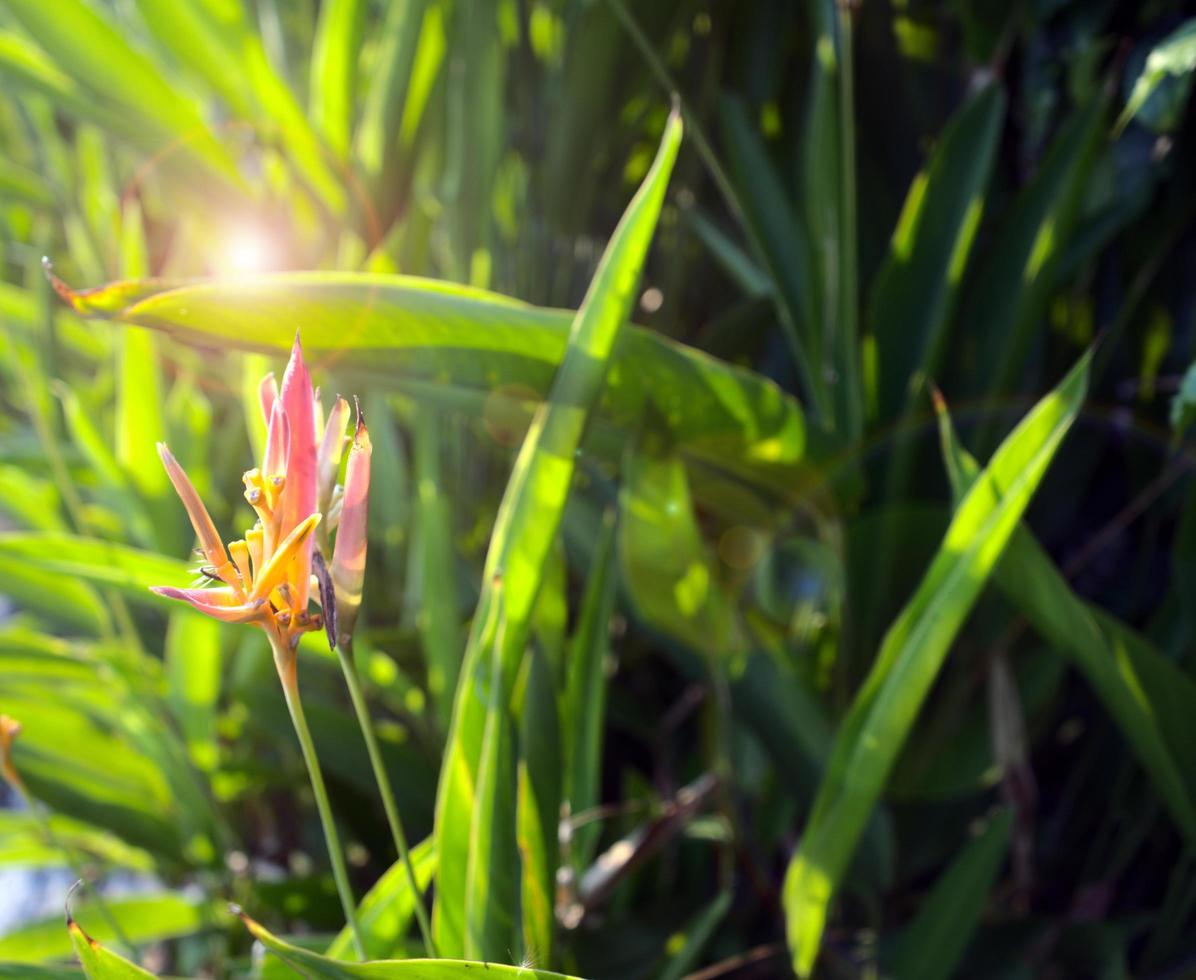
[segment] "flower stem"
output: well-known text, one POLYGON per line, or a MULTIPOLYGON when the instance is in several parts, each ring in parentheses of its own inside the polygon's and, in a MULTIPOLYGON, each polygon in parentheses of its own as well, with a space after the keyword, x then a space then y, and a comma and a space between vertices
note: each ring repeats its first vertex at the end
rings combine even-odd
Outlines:
POLYGON ((411 859, 407 841, 361 686, 353 657, 351 639, 337 646, 336 650, 367 749, 396 849, 404 866, 413 897, 413 906, 427 955, 436 959, 437 954, 421 891, 411 859))
POLYGON ((292 660, 289 671, 282 664, 288 657, 293 658, 293 653, 288 653, 286 658, 278 659, 276 651, 283 691, 309 774, 329 854, 334 879, 347 922, 351 930, 356 951, 360 959, 366 959, 365 947, 356 918, 354 900, 350 886, 343 853, 318 760, 302 706, 292 660))

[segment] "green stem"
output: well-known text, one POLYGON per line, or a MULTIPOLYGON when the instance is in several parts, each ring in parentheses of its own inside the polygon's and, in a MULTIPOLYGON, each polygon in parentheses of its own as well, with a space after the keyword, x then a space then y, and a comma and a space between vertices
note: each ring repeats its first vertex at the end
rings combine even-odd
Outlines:
POLYGON ((294 654, 288 651, 278 660, 284 695, 302 751, 309 775, 326 842, 335 882, 347 922, 352 932, 355 948, 360 959, 366 959, 365 948, 355 914, 355 904, 349 881, 343 853, 319 763, 302 706, 292 662, 290 670, 283 669, 282 664, 292 660, 294 654))
POLYGON ((345 640, 336 650, 362 734, 365 740, 371 764, 398 855, 403 864, 413 896, 413 906, 427 955, 434 959, 437 955, 427 914, 397 807, 354 662, 351 640, 345 640))

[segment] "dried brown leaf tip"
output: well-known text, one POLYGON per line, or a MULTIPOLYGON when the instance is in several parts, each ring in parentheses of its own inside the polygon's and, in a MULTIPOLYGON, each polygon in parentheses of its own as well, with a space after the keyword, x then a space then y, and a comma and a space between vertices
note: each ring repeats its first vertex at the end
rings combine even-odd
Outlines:
POLYGON ((0 775, 14 787, 19 787, 21 783, 12 760, 12 750, 15 740, 21 729, 21 723, 7 715, 0 714, 0 775))

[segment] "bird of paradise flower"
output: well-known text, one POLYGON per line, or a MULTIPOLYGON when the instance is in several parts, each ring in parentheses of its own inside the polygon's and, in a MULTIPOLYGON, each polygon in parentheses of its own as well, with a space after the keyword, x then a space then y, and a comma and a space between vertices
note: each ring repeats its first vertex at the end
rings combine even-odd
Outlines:
MULTIPOLYGON (((325 419, 297 335, 280 388, 269 373, 258 388, 268 434, 261 466, 243 474, 244 496, 257 515, 256 525, 226 547, 192 482, 164 443, 158 443, 159 456, 196 532, 209 586, 187 588, 153 587, 157 594, 186 602, 199 611, 224 622, 250 624, 262 628, 269 640, 283 692, 307 766, 330 857, 333 874, 358 955, 366 956, 339 837, 299 694, 296 650, 303 633, 324 628, 340 660, 367 746, 400 859, 404 862, 414 895, 420 892, 352 657, 351 640, 361 600, 367 548, 367 517, 372 447, 359 410, 342 487, 337 484, 345 447, 349 405, 339 396, 325 419), (334 529, 336 533, 330 564, 324 557, 334 529)), ((417 900, 417 916, 430 955, 434 955, 425 910, 417 900)))

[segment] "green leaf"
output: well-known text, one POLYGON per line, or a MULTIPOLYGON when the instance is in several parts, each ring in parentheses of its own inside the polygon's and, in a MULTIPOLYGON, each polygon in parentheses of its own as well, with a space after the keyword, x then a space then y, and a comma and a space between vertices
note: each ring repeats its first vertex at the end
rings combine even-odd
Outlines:
POLYGON ((165 651, 165 669, 167 685, 167 697, 191 757, 197 767, 204 771, 214 770, 218 761, 218 750, 216 741, 217 705, 220 696, 222 663, 221 646, 221 624, 210 618, 180 608, 170 614, 165 651))
POLYGON ((227 102, 239 116, 262 128, 267 138, 278 136, 296 169, 324 204, 336 215, 344 211, 346 200, 344 187, 333 171, 325 151, 293 93, 270 64, 262 41, 242 4, 206 0, 137 0, 139 12, 156 39, 227 102))
POLYGON ((269 932, 260 924, 241 913, 242 920, 252 935, 272 953, 303 976, 333 980, 577 980, 560 974, 519 966, 509 966, 494 962, 479 962, 449 959, 426 960, 417 959, 348 963, 331 959, 283 941, 269 932))
POLYGON ((989 822, 982 832, 965 845, 946 872, 941 875, 909 925, 903 930, 893 951, 888 973, 895 977, 923 980, 946 980, 953 975, 975 929, 1008 848, 1013 819, 1013 811, 1005 809, 989 822))
POLYGON ((1147 57, 1144 67, 1135 82, 1129 98, 1115 128, 1118 133, 1139 113, 1150 97, 1166 78, 1190 76, 1196 68, 1196 19, 1189 19, 1153 48, 1147 57))
POLYGON ((562 792, 562 763, 560 722, 553 670, 544 651, 534 642, 525 657, 525 680, 518 714, 520 723, 517 795, 517 834, 519 851, 523 861, 521 899, 523 942, 527 960, 536 963, 553 963, 557 871, 559 863, 559 829, 562 792))
POLYGON ((879 418, 889 419, 904 408, 913 385, 922 377, 936 372, 946 339, 946 329, 981 216, 1005 110, 1005 98, 999 86, 990 84, 972 96, 947 125, 926 168, 914 177, 884 263, 876 277, 870 301, 872 325, 879 353, 879 418))
MULTIPOLYGON (((565 751, 565 795, 573 818, 599 803, 602 750, 607 695, 606 660, 610 650, 610 620, 614 605, 617 575, 614 560, 615 527, 613 515, 608 515, 594 550, 577 626, 571 640, 566 669, 566 692, 562 714, 565 751)), ((595 821, 573 829, 570 846, 570 863, 579 874, 592 860, 600 832, 600 824, 595 821)))
POLYGON ((657 980, 679 980, 693 970, 703 950, 731 907, 733 895, 730 890, 722 890, 710 904, 700 911, 690 924, 684 935, 684 943, 681 949, 670 958, 664 970, 660 974, 657 980))
MULTIPOLYGON (((1135 751, 1179 828, 1190 842, 1196 845, 1196 781, 1188 761, 1196 747, 1196 685, 1183 671, 1125 625, 1079 598, 1026 526, 1018 526, 996 571, 996 583, 1030 624, 1082 673, 1135 751)), ((979 466, 957 440, 944 404, 937 404, 943 453, 955 498, 961 500, 977 477, 979 466)))
POLYGON ((452 529, 452 509, 442 481, 440 439, 444 420, 437 412, 420 410, 414 421, 414 438, 417 518, 412 529, 412 602, 427 664, 428 686, 437 718, 446 730, 449 724, 462 654, 461 616, 458 608, 452 529))
POLYGON ((382 27, 377 57, 378 66, 372 76, 362 109, 362 117, 355 136, 355 157, 381 193, 385 190, 382 179, 393 174, 395 157, 399 147, 398 132, 401 126, 406 126, 415 107, 409 108, 413 87, 413 75, 427 0, 404 0, 390 4, 382 27))
MULTIPOLYGON (((375 883, 360 902, 356 916, 368 957, 376 959, 387 958, 402 949, 402 941, 414 917, 415 902, 424 899, 412 893, 407 872, 401 861, 396 861, 375 883)), ((429 838, 410 849, 410 855, 419 887, 426 890, 438 865, 433 838, 429 838)), ((334 959, 352 958, 353 953, 352 930, 346 925, 328 947, 325 955, 334 959)))
POLYGON ((637 613, 652 626, 684 641, 692 648, 713 655, 728 654, 733 638, 731 609, 726 595, 716 577, 716 569, 697 525, 687 474, 678 456, 661 444, 658 433, 646 432, 628 456, 620 493, 618 532, 621 579, 637 613))
MULTIPOLYGON (((499 767, 483 765, 483 751, 501 732, 507 717, 507 703, 495 703, 495 692, 510 692, 523 653, 545 564, 558 531, 575 466, 575 456, 588 420, 601 395, 613 349, 631 305, 681 139, 681 123, 674 114, 668 122, 657 159, 615 232, 572 328, 548 401, 539 409, 523 444, 498 514, 483 574, 482 592, 464 660, 438 794, 436 836, 441 859, 434 924, 438 949, 449 957, 471 947, 486 959, 508 956, 514 937, 478 933, 466 912, 470 902, 516 908, 517 895, 497 893, 470 896, 467 869, 475 858, 474 839, 467 832, 461 815, 474 814, 474 823, 492 820, 493 814, 477 815, 489 789, 482 781, 483 775, 496 774, 499 767)), ((506 865, 514 867, 518 859, 513 838, 491 842, 506 865)))
POLYGON ((728 100, 723 104, 722 117, 729 167, 738 188, 745 226, 758 247, 768 275, 775 285, 775 293, 781 325, 790 346, 814 416, 824 425, 830 418, 830 399, 822 369, 824 352, 814 294, 815 268, 806 229, 794 213, 789 198, 769 158, 763 141, 749 121, 745 106, 737 100, 728 100))
MULTIPOLYGON (((119 283, 70 295, 77 312, 159 329, 201 345, 285 353, 298 327, 310 360, 328 359, 342 374, 384 383, 451 406, 479 413, 487 397, 499 387, 521 385, 546 395, 566 347, 572 313, 538 308, 476 289, 409 277, 337 273, 296 273, 258 276, 165 288, 160 282, 119 283)), ((772 382, 639 327, 628 328, 613 356, 607 384, 588 442, 605 458, 619 460, 626 436, 649 408, 661 417, 688 463, 745 481, 769 493, 797 498, 796 483, 805 445, 805 428, 800 406, 772 382)))
POLYGON ((67 926, 74 949, 88 980, 141 980, 141 978, 153 978, 154 975, 102 946, 83 931, 73 918, 68 917, 67 926))
POLYGON ((0 979, 5 980, 78 980, 86 976, 79 968, 36 966, 31 964, 21 963, 8 963, 0 962, 0 979))
POLYGON ((832 755, 798 848, 789 865, 784 888, 788 940, 798 975, 808 976, 816 959, 829 907, 870 814, 950 646, 994 567, 1083 401, 1091 356, 1088 352, 1053 392, 1040 401, 1003 443, 958 508, 935 557, 915 593, 888 632, 874 664, 838 731, 832 755))
POLYGON ((311 72, 310 116, 334 152, 342 158, 348 155, 354 108, 358 56, 361 44, 365 4, 361 0, 325 0, 320 6, 312 52, 311 72))
MULTIPOLYGON (((174 893, 163 892, 128 898, 105 899, 107 908, 118 922, 129 941, 135 944, 145 944, 195 933, 218 925, 219 919, 212 906, 191 902, 174 893)), ((30 963, 70 957, 76 951, 71 936, 64 930, 61 914, 22 925, 0 937, 0 959, 30 963)), ((88 934, 106 943, 114 942, 112 930, 103 917, 90 908, 76 909, 76 917, 86 922, 88 934)))
POLYGON ((195 577, 192 570, 186 562, 99 539, 51 532, 0 532, 0 565, 10 562, 66 578, 65 587, 77 578, 90 583, 114 586, 132 598, 168 608, 165 601, 160 601, 147 590, 154 585, 179 585, 195 577))
POLYGON ((215 172, 238 181, 236 167, 222 146, 212 136, 194 103, 171 86, 163 73, 148 57, 128 44, 123 33, 82 0, 60 0, 51 7, 33 0, 11 0, 6 7, 60 68, 114 109, 134 112, 164 136, 178 139, 181 145, 208 163, 215 172))
POLYGON ((56 203, 51 187, 41 175, 5 159, 0 159, 0 200, 18 200, 42 208, 51 208, 56 203))
MULTIPOLYGON (((1096 97, 1073 114, 1061 128, 1032 181, 1018 195, 992 242, 986 260, 969 286, 970 299, 963 319, 977 343, 975 386, 989 399, 1005 393, 1026 376, 1026 359, 1031 343, 1041 328, 1049 302, 1059 286, 1058 270, 1071 239, 1104 129, 1106 100, 1096 97)), ((987 433, 982 438, 986 445, 993 444, 987 433)))
POLYGON ((1170 424, 1175 436, 1180 438, 1196 419, 1196 363, 1192 363, 1185 372, 1178 390, 1173 397, 1170 408, 1170 424))

